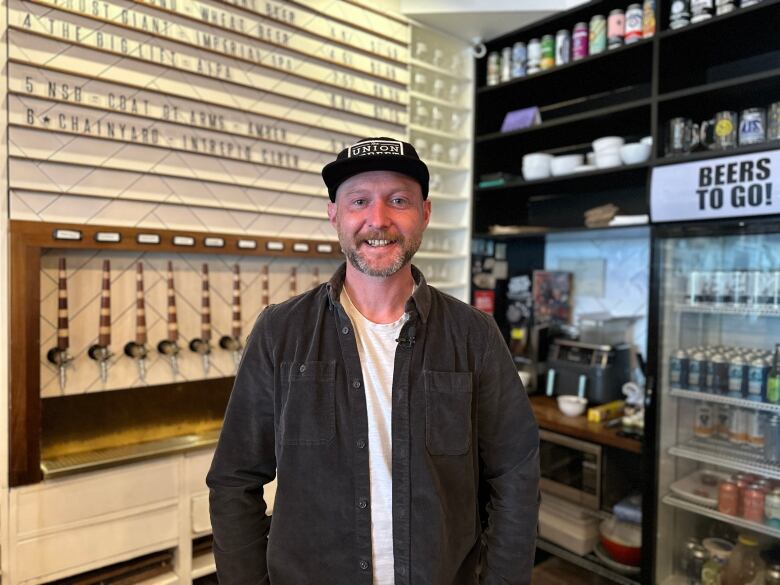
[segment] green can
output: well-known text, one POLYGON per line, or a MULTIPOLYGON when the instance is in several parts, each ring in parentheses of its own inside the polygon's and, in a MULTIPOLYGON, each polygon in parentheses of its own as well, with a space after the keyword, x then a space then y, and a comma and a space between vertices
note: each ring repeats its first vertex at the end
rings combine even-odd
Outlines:
POLYGON ((589 54, 592 55, 600 53, 606 49, 607 43, 607 23, 605 17, 602 15, 594 15, 591 19, 589 25, 589 54))
POLYGON ((546 35, 542 37, 541 44, 541 59, 540 68, 543 70, 553 68, 555 65, 555 38, 551 35, 546 35))

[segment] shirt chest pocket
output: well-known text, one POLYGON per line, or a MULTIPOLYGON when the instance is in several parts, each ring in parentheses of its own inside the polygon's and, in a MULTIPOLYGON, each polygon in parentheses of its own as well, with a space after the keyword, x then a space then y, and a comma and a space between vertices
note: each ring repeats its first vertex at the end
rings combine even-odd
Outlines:
POLYGON ((472 381, 470 372, 450 372, 424 371, 426 411, 426 444, 430 455, 462 455, 468 452, 471 444, 472 422, 471 412, 472 396, 472 381))
POLYGON ((285 386, 281 410, 281 421, 280 430, 283 445, 304 445, 309 446, 326 444, 335 436, 335 392, 336 362, 311 362, 282 362, 282 379, 285 386))

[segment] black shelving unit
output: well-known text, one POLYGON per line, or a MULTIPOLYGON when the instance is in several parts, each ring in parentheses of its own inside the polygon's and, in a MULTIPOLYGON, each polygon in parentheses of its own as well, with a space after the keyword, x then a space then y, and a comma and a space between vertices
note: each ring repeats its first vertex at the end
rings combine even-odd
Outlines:
MULTIPOLYGON (((588 234, 595 230, 621 230, 626 226, 586 228, 584 211, 612 202, 626 215, 649 215, 649 193, 653 169, 668 165, 780 149, 780 141, 720 151, 702 149, 686 155, 665 156, 668 120, 683 116, 699 122, 722 110, 736 111, 780 101, 780 35, 776 34, 780 15, 780 0, 770 0, 673 31, 669 27, 670 0, 656 1, 656 33, 652 38, 498 85, 486 87, 486 59, 476 61, 475 116, 473 162, 473 238, 494 240, 506 246, 510 276, 518 272, 512 259, 524 259, 523 270, 543 268, 546 238, 563 233, 588 234), (584 153, 590 150, 592 139, 610 135, 621 136, 632 142, 651 135, 654 143, 650 159, 644 163, 532 181, 522 179, 522 157, 530 152, 584 153), (530 106, 538 106, 543 122, 536 127, 501 134, 499 130, 507 112, 530 106), (481 175, 504 174, 505 184, 479 188, 481 175), (491 225, 522 226, 521 233, 496 235, 489 230, 491 225)), ((554 15, 485 43, 488 53, 563 29, 571 31, 577 22, 588 22, 593 14, 608 15, 613 8, 625 9, 627 0, 594 0, 566 12, 554 15)), ((642 583, 655 583, 655 500, 648 499, 644 507, 642 575, 630 578, 642 583)), ((650 444, 642 458, 643 484, 655 485, 655 452, 650 444)), ((579 565, 620 582, 594 556, 579 565)), ((541 543, 540 548, 563 557, 567 553, 551 543, 541 543)), ((496 319, 502 326, 501 291, 496 289, 496 319)), ((651 290, 651 314, 654 294, 651 290)))
MULTIPOLYGON (((658 31, 654 37, 498 85, 486 86, 486 59, 476 63, 474 178, 500 172, 512 177, 503 186, 474 189, 473 231, 484 235, 492 224, 533 226, 550 230, 584 228, 583 211, 610 202, 619 206, 621 214, 648 214, 650 174, 656 166, 776 149, 780 144, 767 143, 724 151, 703 150, 680 156, 665 156, 669 119, 686 116, 698 122, 726 109, 736 111, 780 100, 780 41, 774 23, 780 21, 780 0, 765 0, 758 4, 676 30, 668 29, 669 1, 658 1, 656 19, 658 31), (605 135, 623 136, 629 143, 651 135, 655 144, 649 162, 535 181, 521 180, 522 157, 529 152, 546 152, 554 155, 589 152, 592 140, 605 135), (499 129, 507 112, 536 105, 542 114, 542 124, 526 129, 503 133, 499 129), (568 213, 559 213, 564 204, 568 213)), ((500 51, 503 47, 565 29, 571 30, 576 22, 587 22, 593 14, 607 14, 614 8, 625 8, 625 0, 595 0, 567 12, 549 17, 485 43, 488 51, 500 51)))

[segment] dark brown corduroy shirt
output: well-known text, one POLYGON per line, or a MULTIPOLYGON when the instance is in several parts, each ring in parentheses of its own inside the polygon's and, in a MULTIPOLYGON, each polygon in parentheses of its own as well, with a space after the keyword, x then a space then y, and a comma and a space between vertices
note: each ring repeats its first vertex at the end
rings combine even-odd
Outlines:
MULTIPOLYGON (((221 435, 208 477, 215 555, 220 585, 372 585, 371 527, 367 413, 362 373, 353 328, 339 300, 346 269, 343 264, 329 283, 262 312, 248 340, 229 403, 221 435), (278 477, 272 524, 265 514, 262 486, 278 477)), ((404 324, 395 358, 392 392, 392 499, 395 585, 518 585, 530 583, 538 515, 538 429, 506 345, 492 318, 427 285, 419 270, 412 268, 417 288, 405 307, 411 318, 404 324), (488 487, 488 528, 482 532, 477 491, 480 483, 488 487)))

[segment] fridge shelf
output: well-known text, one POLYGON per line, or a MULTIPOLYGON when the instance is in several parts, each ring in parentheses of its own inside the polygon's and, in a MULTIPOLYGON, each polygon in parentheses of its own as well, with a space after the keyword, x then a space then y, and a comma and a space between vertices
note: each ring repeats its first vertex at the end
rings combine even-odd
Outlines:
POLYGON ((622 585, 639 585, 639 581, 633 579, 628 576, 620 574, 604 565, 595 554, 590 553, 585 556, 581 556, 542 538, 537 538, 537 547, 540 549, 574 564, 613 582, 622 585))
POLYGON ((780 307, 768 306, 764 307, 746 306, 737 306, 706 304, 702 304, 692 305, 683 303, 679 303, 675 305, 676 312, 721 315, 753 316, 776 317, 780 318, 780 307))
POLYGON ((780 466, 766 463, 761 451, 736 447, 724 440, 710 441, 695 439, 686 443, 670 447, 668 452, 672 455, 743 472, 752 473, 775 479, 780 479, 780 466))
POLYGON ((672 388, 669 393, 672 396, 680 398, 708 402, 723 404, 749 409, 780 413, 780 403, 776 404, 762 402, 758 402, 742 399, 732 398, 718 394, 712 394, 703 392, 680 389, 681 388, 672 388))
POLYGON ((671 495, 667 495, 663 497, 662 502, 668 505, 717 520, 742 528, 771 536, 776 538, 780 538, 780 529, 774 528, 770 526, 746 520, 742 518, 722 513, 714 509, 709 508, 689 502, 671 495))

